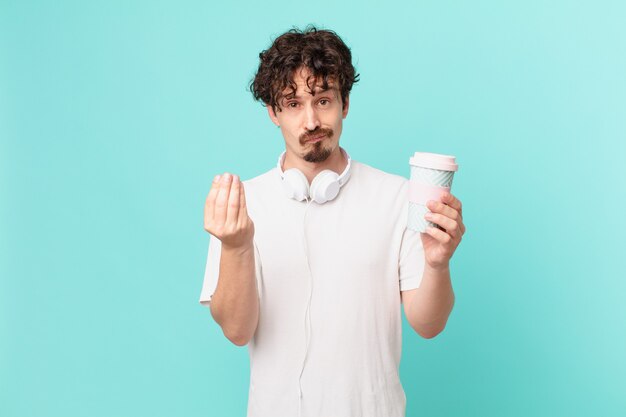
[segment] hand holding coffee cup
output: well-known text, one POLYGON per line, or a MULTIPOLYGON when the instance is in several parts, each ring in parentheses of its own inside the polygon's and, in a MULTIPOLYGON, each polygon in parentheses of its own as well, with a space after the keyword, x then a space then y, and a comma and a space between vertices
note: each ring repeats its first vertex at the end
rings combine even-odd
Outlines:
POLYGON ((220 240, 223 248, 239 249, 252 245, 254 234, 254 225, 247 212, 244 188, 238 176, 225 173, 214 178, 211 189, 206 199, 204 213, 204 226, 205 230, 220 240))
POLYGON ((424 217, 430 211, 427 206, 428 200, 441 201, 441 197, 450 191, 454 174, 458 169, 454 156, 430 153, 416 152, 409 160, 410 166, 410 176, 408 193, 409 203, 407 228, 416 231, 424 233, 428 227, 440 227, 434 223, 426 220, 424 217))

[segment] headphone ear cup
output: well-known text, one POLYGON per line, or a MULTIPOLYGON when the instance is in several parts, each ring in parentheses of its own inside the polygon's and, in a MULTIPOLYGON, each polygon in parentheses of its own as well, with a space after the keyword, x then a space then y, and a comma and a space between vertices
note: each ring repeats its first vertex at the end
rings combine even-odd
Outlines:
POLYGON ((301 171, 296 168, 291 168, 284 172, 282 181, 284 190, 287 196, 301 202, 309 196, 309 187, 307 178, 301 171))
POLYGON ((310 187, 310 193, 311 197, 316 203, 321 204, 334 199, 338 195, 340 187, 339 180, 338 182, 339 175, 333 171, 329 170, 323 170, 313 180, 310 187))

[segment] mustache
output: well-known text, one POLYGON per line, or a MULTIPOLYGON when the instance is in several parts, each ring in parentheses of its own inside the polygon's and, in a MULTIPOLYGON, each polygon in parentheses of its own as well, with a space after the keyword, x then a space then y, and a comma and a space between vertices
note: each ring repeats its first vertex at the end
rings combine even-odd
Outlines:
POLYGON ((307 141, 316 137, 323 135, 328 137, 332 137, 334 133, 332 129, 328 128, 316 128, 314 131, 308 132, 302 134, 299 139, 301 144, 303 144, 307 141))

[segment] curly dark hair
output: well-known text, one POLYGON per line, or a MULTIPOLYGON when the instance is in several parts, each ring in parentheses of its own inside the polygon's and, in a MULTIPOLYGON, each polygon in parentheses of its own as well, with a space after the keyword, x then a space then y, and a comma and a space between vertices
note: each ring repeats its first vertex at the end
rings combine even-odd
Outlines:
POLYGON ((336 33, 330 30, 320 30, 310 24, 304 31, 294 28, 276 38, 270 48, 259 53, 260 62, 257 72, 249 86, 250 90, 257 101, 261 101, 265 106, 270 105, 274 111, 281 111, 280 102, 284 96, 283 92, 288 86, 294 95, 298 86, 293 82, 295 71, 301 67, 305 67, 311 72, 306 81, 307 86, 314 95, 313 86, 317 86, 318 80, 322 81, 321 89, 328 89, 330 80, 336 82, 341 95, 343 107, 354 83, 358 82, 358 76, 352 63, 352 59, 350 50, 336 33))

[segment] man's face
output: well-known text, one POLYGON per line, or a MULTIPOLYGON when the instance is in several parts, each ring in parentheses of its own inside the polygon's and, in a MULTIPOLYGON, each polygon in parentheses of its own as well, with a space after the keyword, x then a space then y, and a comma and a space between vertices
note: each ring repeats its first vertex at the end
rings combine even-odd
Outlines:
POLYGON ((309 74, 308 69, 300 69, 294 73, 294 82, 298 88, 294 95, 289 88, 284 91, 284 96, 280 104, 281 111, 276 112, 268 105, 268 110, 270 117, 275 124, 280 127, 285 140, 287 151, 309 162, 317 163, 325 161, 338 146, 342 128, 342 121, 348 114, 349 100, 343 105, 338 87, 334 82, 330 82, 327 90, 321 90, 321 79, 315 87, 315 95, 312 94, 306 84, 306 79, 309 74))

